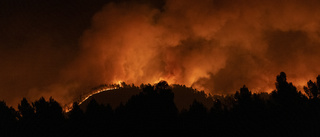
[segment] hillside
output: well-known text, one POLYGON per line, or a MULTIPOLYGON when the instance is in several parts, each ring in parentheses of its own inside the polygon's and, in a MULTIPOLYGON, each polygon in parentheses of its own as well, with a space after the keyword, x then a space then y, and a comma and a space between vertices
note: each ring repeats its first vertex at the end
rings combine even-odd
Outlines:
MULTIPOLYGON (((106 91, 95 94, 90 97, 82 103, 81 102, 80 107, 82 110, 86 110, 86 108, 89 102, 94 98, 99 104, 108 105, 108 104, 113 108, 114 108, 118 107, 121 103, 124 104, 134 95, 136 95, 143 91, 141 89, 147 85, 143 85, 143 84, 139 87, 133 85, 129 85, 123 84, 121 88, 106 91)), ((175 84, 170 86, 171 89, 174 94, 174 102, 179 110, 185 109, 189 109, 190 106, 193 102, 195 100, 204 104, 207 108, 211 108, 213 104, 213 97, 208 95, 202 91, 199 91, 190 87, 187 87, 183 85, 179 85, 175 84)))

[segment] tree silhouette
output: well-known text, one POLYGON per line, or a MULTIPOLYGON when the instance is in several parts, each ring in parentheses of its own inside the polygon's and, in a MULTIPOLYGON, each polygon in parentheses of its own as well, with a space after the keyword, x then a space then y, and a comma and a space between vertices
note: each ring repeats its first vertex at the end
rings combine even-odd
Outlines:
MULTIPOLYGON (((257 93, 251 92, 245 85, 234 94, 228 95, 214 96, 212 105, 208 107, 202 103, 206 100, 203 92, 195 93, 196 91, 191 88, 183 86, 173 86, 164 81, 161 81, 154 85, 149 84, 145 85, 141 85, 140 93, 132 96, 127 102, 122 103, 113 110, 110 105, 99 104, 94 97, 90 99, 86 109, 81 108, 77 102, 73 103, 73 109, 69 112, 63 113, 61 107, 58 102, 51 98, 47 101, 42 97, 31 104, 24 97, 18 107, 17 113, 13 108, 7 106, 4 101, 0 101, 0 132, 1 136, 17 136, 38 137, 47 136, 51 137, 62 136, 91 136, 95 137, 106 136, 185 136, 189 135, 206 136, 319 136, 320 120, 320 107, 319 94, 320 76, 317 77, 317 82, 309 81, 304 89, 308 98, 299 92, 295 86, 287 81, 286 73, 282 72, 276 78, 276 89, 271 94, 265 93, 257 93), (195 98, 188 108, 179 112, 174 102, 175 95, 172 88, 179 88, 178 95, 185 91, 187 96, 199 96, 197 97, 186 97, 189 99, 195 98), (197 98, 201 98, 200 102, 197 98)), ((124 84, 129 90, 137 90, 137 88, 129 85, 124 84)))
POLYGON ((306 94, 307 94, 310 99, 318 99, 320 92, 320 74, 317 78, 317 82, 312 82, 314 81, 309 80, 307 84, 307 88, 306 86, 304 86, 304 90, 306 94))
POLYGON ((18 109, 21 116, 21 120, 26 120, 33 119, 35 115, 34 110, 34 109, 29 103, 26 98, 23 98, 21 102, 18 106, 18 109))
POLYGON ((73 105, 72 109, 69 113, 69 120, 73 121, 71 122, 75 122, 82 121, 84 118, 84 114, 82 110, 80 108, 77 102, 74 102, 73 105))
POLYGON ((88 125, 87 127, 90 135, 93 136, 98 134, 96 133, 106 133, 110 131, 112 129, 110 129, 113 125, 112 121, 113 117, 113 111, 110 105, 105 106, 102 104, 98 104, 94 98, 93 98, 89 103, 87 107, 85 115, 86 115, 86 119, 88 120, 88 125))
POLYGON ((249 106, 250 104, 251 102, 252 104, 252 94, 246 86, 244 85, 241 89, 240 87, 240 92, 237 91, 235 94, 235 99, 238 101, 239 105, 244 106, 249 106))
POLYGON ((15 136, 15 134, 14 130, 17 125, 16 126, 17 122, 16 116, 17 118, 17 113, 15 111, 12 107, 9 108, 4 101, 0 101, 0 133, 4 136, 15 136))
POLYGON ((31 136, 35 136, 34 132, 33 131, 35 127, 34 128, 35 120, 35 113, 34 109, 27 100, 26 98, 23 98, 18 106, 18 111, 20 115, 19 121, 19 125, 18 129, 20 134, 21 132, 21 135, 31 136))
POLYGON ((272 92, 272 95, 273 99, 279 103, 289 105, 298 104, 302 101, 303 97, 302 93, 300 91, 298 92, 296 87, 291 83, 288 83, 287 81, 286 74, 283 72, 281 72, 280 75, 277 76, 277 82, 275 83, 276 87, 276 90, 272 92))
POLYGON ((45 136, 48 134, 46 133, 51 133, 50 136, 56 136, 60 134, 64 131, 61 129, 65 127, 63 127, 64 121, 64 117, 63 113, 62 108, 59 103, 55 101, 51 96, 48 102, 42 96, 41 98, 33 103, 33 106, 35 110, 35 128, 36 136, 45 136))
POLYGON ((194 101, 190 106, 189 110, 186 111, 181 113, 181 118, 184 129, 183 129, 186 134, 198 134, 201 136, 205 134, 207 130, 208 126, 208 112, 206 107, 201 103, 195 100, 194 101))
POLYGON ((68 126, 68 131, 66 131, 66 133, 68 136, 75 136, 79 137, 84 136, 89 136, 89 134, 87 134, 88 130, 87 131, 88 127, 86 125, 88 124, 86 120, 85 115, 81 109, 80 108, 77 102, 74 102, 73 105, 72 109, 68 114, 68 123, 67 128, 68 126), (67 134, 68 132, 70 135, 67 134))
POLYGON ((152 132, 156 132, 159 128, 167 132, 175 126, 177 114, 177 109, 173 101, 174 95, 171 90, 170 86, 164 81, 160 81, 156 86, 147 85, 143 86, 143 90, 140 94, 133 96, 127 102, 122 110, 126 111, 124 118, 128 124, 127 123, 127 128, 133 133, 142 129, 145 130, 138 132, 138 134, 147 134, 152 132))

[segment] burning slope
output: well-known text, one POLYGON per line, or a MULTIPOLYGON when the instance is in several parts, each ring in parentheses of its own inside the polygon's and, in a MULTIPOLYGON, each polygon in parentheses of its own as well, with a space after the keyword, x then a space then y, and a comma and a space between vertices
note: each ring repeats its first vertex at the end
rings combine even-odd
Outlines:
MULTIPOLYGON (((81 97, 80 98, 78 101, 74 101, 75 102, 79 103, 77 104, 80 105, 91 97, 102 92, 104 92, 112 90, 119 89, 120 86, 121 88, 121 84, 117 84, 119 85, 107 85, 101 86, 91 91, 86 95, 84 95, 81 97)), ((72 110, 72 108, 73 102, 71 104, 70 102, 68 106, 67 104, 64 108, 64 112, 70 112, 68 111, 72 110)))
MULTIPOLYGON (((98 93, 90 95, 84 102, 80 104, 80 108, 85 111, 87 106, 93 98, 98 103, 106 106, 109 105, 114 109, 118 107, 119 107, 120 104, 125 105, 130 98, 143 92, 143 87, 149 86, 144 84, 139 87, 137 87, 133 85, 125 85, 122 87, 116 89, 98 93)), ((180 111, 183 109, 189 109, 190 106, 193 102, 195 100, 204 104, 207 108, 211 108, 216 97, 218 98, 223 96, 215 96, 215 97, 205 94, 202 90, 201 92, 193 88, 180 85, 172 84, 174 85, 170 85, 170 88, 174 94, 174 102, 176 106, 180 111)), ((155 85, 159 83, 156 83, 153 85, 155 89, 155 85)))

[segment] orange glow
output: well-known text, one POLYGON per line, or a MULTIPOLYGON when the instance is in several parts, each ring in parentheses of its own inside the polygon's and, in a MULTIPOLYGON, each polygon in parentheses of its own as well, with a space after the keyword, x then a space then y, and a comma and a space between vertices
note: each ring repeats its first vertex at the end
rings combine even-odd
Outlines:
MULTIPOLYGON (((283 71, 287 74, 288 82, 292 82, 300 91, 308 80, 314 80, 320 73, 320 34, 320 7, 320 1, 307 1, 249 0, 245 1, 239 0, 226 1, 222 0, 165 0, 164 5, 156 6, 134 1, 109 3, 105 5, 92 16, 90 26, 84 27, 79 37, 73 44, 77 46, 57 55, 64 46, 51 46, 64 40, 57 40, 48 32, 48 38, 44 35, 31 35, 20 41, 26 41, 22 48, 14 49, 9 42, 8 47, 0 50, 0 60, 3 64, 0 70, 1 77, 0 88, 0 96, 10 104, 16 106, 23 96, 33 101, 43 96, 47 99, 51 96, 63 104, 68 104, 79 96, 102 83, 107 84, 117 83, 120 87, 122 81, 128 84, 155 83, 161 80, 165 80, 171 84, 180 84, 213 94, 229 94, 233 93, 245 84, 253 92, 270 92, 275 89, 276 75, 283 71)), ((107 89, 102 89, 84 97, 89 96, 107 89)), ((32 29, 31 31, 41 32, 41 29, 32 29)), ((10 22, 17 22, 15 19, 10 22)), ((20 35, 16 38, 24 37, 20 35)))
POLYGON ((219 10, 209 1, 196 2, 191 0, 182 2, 178 1, 167 1, 163 12, 146 5, 133 4, 129 10, 124 4, 108 4, 93 17, 92 27, 85 32, 81 41, 83 53, 79 60, 70 66, 73 71, 74 66, 81 68, 74 75, 79 78, 81 83, 86 83, 91 79, 90 83, 98 83, 104 81, 113 81, 118 84, 120 79, 127 83, 133 83, 137 85, 144 83, 156 83, 162 79, 172 84, 176 83, 202 90, 211 94, 226 94, 233 93, 245 84, 252 92, 270 92, 275 89, 275 77, 282 71, 287 73, 288 81, 298 86, 301 91, 304 84, 310 79, 314 79, 320 71, 320 67, 313 67, 311 72, 308 64, 315 64, 316 60, 320 60, 320 56, 315 52, 310 52, 311 47, 320 52, 320 48, 316 48, 320 43, 319 37, 314 32, 313 27, 320 27, 313 23, 314 19, 320 21, 319 16, 313 16, 313 11, 306 9, 296 14, 295 6, 306 3, 292 2, 282 5, 285 10, 276 12, 275 6, 280 4, 275 1, 257 3, 253 8, 238 2, 237 4, 227 3, 219 10), (98 72, 95 76, 91 72, 98 72))

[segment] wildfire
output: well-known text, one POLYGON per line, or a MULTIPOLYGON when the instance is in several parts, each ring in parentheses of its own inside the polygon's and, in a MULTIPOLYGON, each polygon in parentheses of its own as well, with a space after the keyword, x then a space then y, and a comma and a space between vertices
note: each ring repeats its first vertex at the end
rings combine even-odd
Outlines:
MULTIPOLYGON (((117 88, 122 87, 122 81, 118 81, 116 85, 112 85, 104 86, 92 91, 82 99, 78 102, 78 105, 80 105, 89 98, 94 95, 99 93, 111 90, 119 89, 117 88)), ((67 113, 73 109, 73 103, 69 103, 71 104, 65 106, 63 110, 67 113)))

